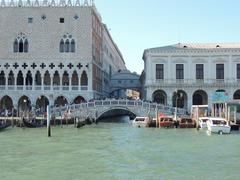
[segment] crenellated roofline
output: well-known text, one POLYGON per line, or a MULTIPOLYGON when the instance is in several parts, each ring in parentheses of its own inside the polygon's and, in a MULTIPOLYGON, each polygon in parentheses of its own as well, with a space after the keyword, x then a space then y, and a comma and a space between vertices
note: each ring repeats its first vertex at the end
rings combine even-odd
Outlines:
POLYGON ((95 0, 78 0, 74 1, 70 0, 58 0, 60 1, 54 0, 45 0, 41 1, 37 0, 30 0, 24 1, 20 0, 16 1, 15 0, 11 0, 7 2, 5 1, 7 0, 1 0, 0 8, 9 7, 45 7, 71 7, 88 6, 95 6, 94 1, 95 0))

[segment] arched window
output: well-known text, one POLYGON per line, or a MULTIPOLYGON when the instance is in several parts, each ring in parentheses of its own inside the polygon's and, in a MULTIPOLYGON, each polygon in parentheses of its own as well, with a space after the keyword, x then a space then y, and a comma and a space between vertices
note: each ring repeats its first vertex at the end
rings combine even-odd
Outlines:
POLYGON ((71 41, 71 51, 70 49, 71 52, 75 52, 75 42, 73 38, 71 41))
POLYGON ((22 39, 20 39, 19 46, 19 52, 22 53, 23 51, 23 43, 22 39))
POLYGON ((17 39, 15 39, 13 47, 14 51, 14 52, 18 52, 18 43, 17 39))
POLYGON ((61 39, 60 44, 60 51, 61 53, 64 52, 64 43, 63 39, 61 39))
POLYGON ((28 41, 29 40, 25 39, 24 44, 24 51, 25 53, 28 52, 28 41))
POLYGON ((66 53, 75 52, 75 41, 72 37, 72 35, 71 35, 67 33, 68 34, 65 34, 62 38, 60 42, 60 46, 59 50, 61 53, 64 52, 66 53))
POLYGON ((69 40, 67 39, 65 43, 65 52, 69 52, 69 40))
POLYGON ((28 52, 29 44, 27 39, 25 35, 26 34, 21 33, 19 34, 18 34, 17 38, 14 39, 13 48, 13 52, 16 53, 26 53, 28 52))

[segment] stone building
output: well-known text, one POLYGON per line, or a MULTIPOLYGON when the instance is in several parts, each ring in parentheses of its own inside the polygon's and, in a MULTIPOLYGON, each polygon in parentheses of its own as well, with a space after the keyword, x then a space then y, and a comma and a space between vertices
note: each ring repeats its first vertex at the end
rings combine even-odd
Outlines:
POLYGON ((240 99, 240 44, 177 44, 163 47, 148 49, 145 50, 143 55, 144 65, 144 79, 141 81, 144 82, 144 90, 146 99, 160 103, 172 105, 190 110, 192 105, 203 105, 208 104, 210 108, 212 105, 212 96, 217 92, 224 92, 231 99, 240 99))
POLYGON ((58 3, 53 0, 40 2, 37 0, 24 2, 20 0, 17 3, 12 0, 8 3, 2 0, 0 7, 0 30, 1 34, 0 49, 0 109, 6 108, 10 110, 13 106, 27 112, 32 106, 45 109, 48 104, 63 105, 67 103, 78 103, 92 99, 100 98, 108 95, 107 86, 112 72, 116 72, 120 69, 126 69, 124 60, 117 46, 112 39, 106 27, 102 22, 101 17, 92 1, 74 2, 62 0, 58 3))

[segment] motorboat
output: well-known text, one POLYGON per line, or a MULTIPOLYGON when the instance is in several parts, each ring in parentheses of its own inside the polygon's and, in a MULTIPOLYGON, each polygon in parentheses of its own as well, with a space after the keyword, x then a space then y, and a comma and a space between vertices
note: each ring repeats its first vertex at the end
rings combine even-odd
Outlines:
POLYGON ((207 127, 209 132, 214 133, 225 134, 229 134, 231 129, 231 128, 226 119, 217 117, 210 117, 208 121, 207 122, 207 127))
POLYGON ((132 121, 133 126, 138 127, 147 127, 147 126, 149 122, 149 117, 136 117, 133 121, 133 123, 132 121))
POLYGON ((160 127, 173 128, 175 126, 175 122, 174 122, 172 117, 170 116, 164 116, 166 117, 162 116, 164 117, 160 117, 159 123, 160 127))
POLYGON ((195 122, 192 118, 188 117, 182 117, 180 118, 179 119, 179 128, 195 128, 196 127, 196 123, 195 122))
POLYGON ((199 117, 198 122, 199 122, 199 126, 202 130, 203 129, 207 128, 207 122, 209 119, 209 117, 199 117))

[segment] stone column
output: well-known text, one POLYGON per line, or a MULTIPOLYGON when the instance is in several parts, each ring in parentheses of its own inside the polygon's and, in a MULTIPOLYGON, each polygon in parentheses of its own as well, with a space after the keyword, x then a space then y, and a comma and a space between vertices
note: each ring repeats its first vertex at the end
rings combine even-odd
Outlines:
POLYGON ((44 75, 42 76, 41 74, 41 90, 44 90, 44 75))
POLYGON ((26 80, 26 74, 23 74, 23 90, 26 90, 26 82, 27 78, 26 80))
POLYGON ((69 91, 72 91, 72 74, 69 74, 69 91))
POLYGON ((17 76, 14 76, 14 90, 18 89, 17 88, 17 76))
POLYGON ((50 74, 50 90, 53 90, 53 76, 54 75, 50 74))
POLYGON ((9 74, 5 75, 5 88, 3 89, 8 90, 8 75, 9 74))
POLYGON ((79 91, 81 91, 81 74, 82 73, 78 74, 78 76, 79 84, 78 82, 79 91))

